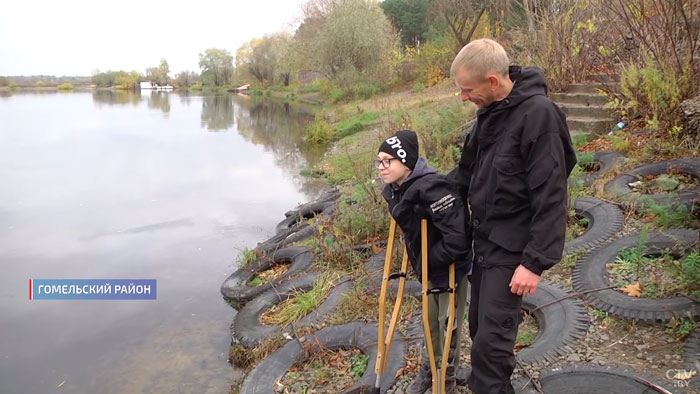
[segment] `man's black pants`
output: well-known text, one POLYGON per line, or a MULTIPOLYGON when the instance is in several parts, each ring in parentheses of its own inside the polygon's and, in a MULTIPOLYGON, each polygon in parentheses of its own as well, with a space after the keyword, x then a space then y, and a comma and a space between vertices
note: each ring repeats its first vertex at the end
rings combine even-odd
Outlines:
POLYGON ((510 378, 516 363, 513 350, 521 317, 520 313, 522 302, 522 297, 510 292, 509 284, 515 270, 516 266, 500 266, 484 268, 475 263, 471 278, 471 299, 469 307, 469 322, 470 336, 472 340, 471 357, 472 370, 468 380, 468 387, 476 394, 513 394, 514 390, 510 382, 510 378))

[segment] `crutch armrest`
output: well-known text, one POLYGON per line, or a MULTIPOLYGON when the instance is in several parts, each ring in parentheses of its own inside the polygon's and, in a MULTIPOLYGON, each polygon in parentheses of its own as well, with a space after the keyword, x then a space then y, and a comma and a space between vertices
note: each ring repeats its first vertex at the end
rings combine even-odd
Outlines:
POLYGON ((455 289, 451 287, 434 287, 436 288, 431 288, 427 290, 427 293, 430 294, 452 293, 454 293, 455 289))
POLYGON ((405 272, 394 272, 389 275, 388 280, 392 280, 398 278, 405 278, 407 277, 407 273, 405 272))

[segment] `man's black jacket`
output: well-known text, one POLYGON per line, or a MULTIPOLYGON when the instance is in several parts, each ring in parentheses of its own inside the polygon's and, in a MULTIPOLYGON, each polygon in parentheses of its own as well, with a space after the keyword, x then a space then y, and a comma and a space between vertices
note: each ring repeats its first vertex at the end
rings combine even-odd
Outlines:
POLYGON ((456 279, 457 283, 471 268, 470 255, 471 241, 466 230, 469 220, 465 206, 454 184, 445 176, 428 167, 424 158, 419 158, 413 171, 401 185, 391 184, 385 186, 382 193, 388 203, 391 216, 395 219, 404 234, 410 262, 417 276, 421 279, 421 232, 420 221, 423 216, 428 220, 428 274, 433 286, 445 288, 448 284, 448 269, 451 262, 456 262, 456 279))
POLYGON ((538 275, 562 259, 567 219, 567 178, 576 163, 576 159, 565 117, 559 107, 548 99, 546 81, 542 71, 536 68, 523 68, 512 65, 509 76, 515 85, 508 97, 478 111, 476 124, 466 140, 458 168, 451 175, 459 187, 461 196, 468 199, 471 209, 471 222, 475 262, 481 266, 521 264, 538 275))

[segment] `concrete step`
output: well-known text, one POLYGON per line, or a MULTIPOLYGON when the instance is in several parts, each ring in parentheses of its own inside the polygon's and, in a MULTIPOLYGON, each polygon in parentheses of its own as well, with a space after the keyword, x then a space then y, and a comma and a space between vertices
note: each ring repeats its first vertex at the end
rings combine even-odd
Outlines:
POLYGON ((580 93, 595 94, 599 94, 598 89, 604 89, 607 85, 600 83, 586 83, 584 84, 570 84, 567 90, 567 93, 580 93))
POLYGON ((560 106, 564 113, 569 117, 577 117, 600 118, 609 118, 614 115, 608 110, 601 106, 576 105, 574 104, 565 104, 560 106))
POLYGON ((609 132, 615 124, 614 119, 608 118, 572 117, 567 117, 567 124, 572 135, 583 133, 591 137, 595 137, 609 132))
POLYGON ((572 104, 577 105, 600 106, 604 105, 607 101, 606 97, 599 94, 573 93, 552 93, 550 96, 553 101, 560 105, 572 104))

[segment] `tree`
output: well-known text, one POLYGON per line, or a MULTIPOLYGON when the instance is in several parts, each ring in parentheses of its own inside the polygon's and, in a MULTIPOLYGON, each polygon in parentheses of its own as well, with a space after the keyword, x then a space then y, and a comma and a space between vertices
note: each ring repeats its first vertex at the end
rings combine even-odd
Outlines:
POLYGON ((386 0, 381 4, 384 12, 400 34, 402 47, 407 46, 419 47, 417 46, 426 39, 425 35, 428 29, 427 16, 428 18, 428 10, 431 0, 386 0))
POLYGON ((151 67, 146 69, 146 78, 152 82, 154 82, 160 85, 165 85, 169 84, 170 80, 169 73, 170 72, 168 63, 165 59, 161 59, 160 65, 157 67, 151 67))
POLYGON ((211 48, 206 50, 203 54, 199 54, 199 64, 202 71, 201 74, 203 80, 208 84, 212 84, 215 86, 223 86, 228 84, 233 72, 233 56, 226 50, 214 48, 211 48))
POLYGON ((265 84, 274 82, 278 80, 282 81, 286 87, 289 83, 291 71, 291 62, 288 54, 290 50, 292 38, 288 33, 277 33, 272 35, 266 36, 261 39, 255 38, 243 44, 236 52, 236 68, 242 68, 261 83, 265 84))
POLYGON ((334 5, 323 26, 323 34, 315 39, 320 41, 320 51, 315 55, 323 71, 331 77, 336 77, 342 74, 362 72, 378 77, 378 73, 385 64, 396 44, 396 37, 390 23, 377 2, 366 0, 344 0, 334 5))
POLYGON ((457 52, 465 45, 469 43, 479 21, 486 10, 488 5, 476 0, 435 0, 436 10, 445 20, 451 33, 456 40, 458 45, 457 52))
POLYGON ((199 77, 195 72, 188 71, 184 71, 177 74, 174 79, 175 83, 179 89, 187 89, 191 86, 196 83, 199 77))
POLYGON ((3 76, 0 76, 0 87, 4 87, 9 86, 10 81, 7 77, 3 76))

